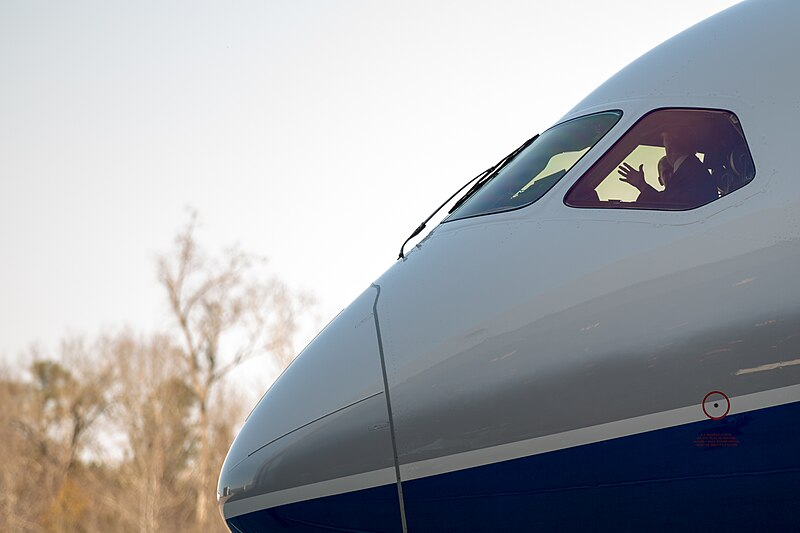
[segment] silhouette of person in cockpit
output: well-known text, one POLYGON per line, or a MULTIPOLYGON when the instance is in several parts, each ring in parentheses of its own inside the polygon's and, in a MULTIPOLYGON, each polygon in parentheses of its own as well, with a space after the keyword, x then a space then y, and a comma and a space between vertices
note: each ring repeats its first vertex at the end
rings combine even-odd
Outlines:
POLYGON ((661 137, 667 154, 659 161, 659 179, 666 188, 662 191, 658 191, 646 182, 642 164, 637 169, 625 162, 617 169, 623 181, 637 188, 641 193, 636 202, 651 204, 660 204, 666 207, 689 208, 696 207, 711 202, 719 197, 716 185, 709 172, 695 154, 696 150, 685 136, 666 131, 661 137))

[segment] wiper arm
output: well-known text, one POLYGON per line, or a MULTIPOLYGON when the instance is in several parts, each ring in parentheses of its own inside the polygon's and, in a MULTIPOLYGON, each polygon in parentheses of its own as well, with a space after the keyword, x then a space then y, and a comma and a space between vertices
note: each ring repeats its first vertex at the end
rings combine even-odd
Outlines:
MULTIPOLYGON (((490 180, 490 176, 494 176, 494 171, 496 167, 491 167, 478 176, 481 177, 462 197, 457 200, 448 212, 450 214, 459 207, 485 184, 490 180)), ((472 183, 476 178, 474 178, 468 183, 472 183)), ((458 194, 459 190, 456 194, 458 194)))
POLYGON ((453 194, 422 222, 404 242, 401 247, 398 259, 405 259, 404 248, 407 243, 423 231, 428 223, 440 210, 469 185, 476 182, 462 198, 460 198, 448 212, 448 214, 452 212, 463 203, 493 177, 501 169, 517 155, 540 136, 537 134, 529 139, 519 147, 502 159, 496 164, 482 172, 467 182, 453 194))
POLYGON ((422 222, 404 242, 401 247, 398 259, 404 259, 404 248, 406 244, 424 230, 428 222, 446 205, 465 188, 475 181, 491 173, 494 167, 491 167, 470 180, 460 188, 453 194, 422 222))
POLYGON ((475 193, 487 183, 504 167, 523 150, 538 138, 539 134, 536 134, 511 153, 505 157, 493 167, 484 172, 484 178, 477 181, 469 191, 455 203, 447 213, 451 214, 475 193))

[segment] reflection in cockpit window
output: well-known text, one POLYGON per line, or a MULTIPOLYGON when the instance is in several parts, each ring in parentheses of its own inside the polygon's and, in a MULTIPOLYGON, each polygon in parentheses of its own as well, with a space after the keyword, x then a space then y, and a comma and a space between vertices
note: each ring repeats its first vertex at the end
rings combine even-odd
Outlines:
POLYGON ((444 222, 482 215, 507 211, 527 206, 543 197, 617 122, 622 114, 618 111, 609 111, 581 117, 564 122, 549 129, 502 167, 479 189, 452 212, 444 222))
POLYGON ((693 109, 666 109, 652 112, 635 124, 572 188, 565 199, 568 205, 578 207, 616 207, 673 210, 691 209, 711 202, 743 186, 754 178, 755 170, 737 117, 731 112, 693 109))
POLYGON ((558 173, 563 170, 571 168, 589 149, 585 147, 583 150, 560 153, 552 157, 543 170, 542 170, 532 179, 511 197, 516 198, 527 191, 530 187, 541 180, 558 173))

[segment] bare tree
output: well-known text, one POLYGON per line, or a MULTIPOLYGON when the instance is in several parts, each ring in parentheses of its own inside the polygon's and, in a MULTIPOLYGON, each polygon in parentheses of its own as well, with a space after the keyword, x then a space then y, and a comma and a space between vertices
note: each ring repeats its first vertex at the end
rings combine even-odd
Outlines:
POLYGON ((10 531, 36 531, 35 517, 37 513, 37 502, 28 495, 32 492, 32 480, 38 477, 36 460, 27 440, 18 423, 21 411, 29 393, 27 385, 13 372, 4 367, 0 373, 0 440, 3 444, 0 448, 0 529, 10 531))
POLYGON ((159 281, 166 294, 170 310, 175 322, 179 357, 186 373, 185 379, 195 398, 197 409, 197 436, 195 526, 200 529, 206 529, 213 507, 214 481, 219 465, 212 464, 212 449, 214 445, 214 427, 210 412, 215 392, 225 376, 245 361, 259 354, 269 355, 281 366, 287 364, 293 354, 292 339, 297 327, 297 314, 310 300, 292 292, 281 281, 263 277, 263 261, 235 248, 226 250, 219 259, 210 257, 198 244, 195 237, 197 218, 193 213, 188 224, 177 235, 171 252, 160 257, 158 265, 159 281))
POLYGON ((86 445, 86 436, 108 405, 105 389, 106 382, 110 379, 111 369, 107 362, 99 361, 83 338, 74 338, 62 341, 60 358, 34 360, 30 367, 37 406, 41 413, 37 435, 39 447, 46 446, 47 440, 58 444, 64 471, 68 474, 76 467, 80 452, 86 445))
POLYGON ((116 371, 113 388, 111 413, 117 429, 124 437, 125 454, 118 468, 121 500, 111 502, 118 512, 120 520, 141 533, 180 529, 181 520, 176 520, 182 509, 189 508, 192 502, 187 501, 186 488, 181 483, 181 477, 186 470, 194 451, 192 435, 192 414, 195 402, 194 395, 183 379, 182 361, 173 342, 164 335, 155 335, 149 338, 138 337, 129 332, 124 332, 108 342, 108 357, 113 360, 116 371))
POLYGON ((162 333, 140 335, 125 331, 90 342, 68 338, 53 355, 33 351, 15 373, 0 367, 0 531, 45 532, 117 531, 146 533, 158 531, 223 531, 224 525, 215 516, 214 483, 243 411, 240 393, 227 377, 246 361, 260 355, 281 369, 289 363, 294 353, 292 345, 299 314, 312 301, 265 274, 264 261, 234 248, 213 256, 200 247, 195 239, 196 219, 194 215, 176 237, 174 247, 158 261, 158 280, 166 297, 171 320, 162 333))
POLYGON ((2 486, 5 519, 18 527, 10 529, 24 531, 77 531, 90 513, 88 492, 80 485, 85 482, 83 454, 87 452, 96 423, 108 404, 104 387, 108 380, 109 366, 94 359, 94 348, 80 339, 70 339, 63 342, 57 357, 46 357, 34 352, 25 377, 7 378, 2 384, 0 398, 2 440, 4 444, 2 486))

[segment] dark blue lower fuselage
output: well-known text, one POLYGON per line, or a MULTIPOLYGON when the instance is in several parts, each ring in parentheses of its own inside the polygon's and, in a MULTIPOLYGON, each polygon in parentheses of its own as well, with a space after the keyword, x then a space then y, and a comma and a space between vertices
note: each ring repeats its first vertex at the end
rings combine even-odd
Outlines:
MULTIPOLYGON (((708 420, 403 482, 404 504, 409 532, 525 531, 800 531, 800 402, 725 417, 722 421, 708 420)), ((228 519, 231 531, 346 531, 395 532, 402 531, 396 485, 385 486, 290 504, 228 519)))

